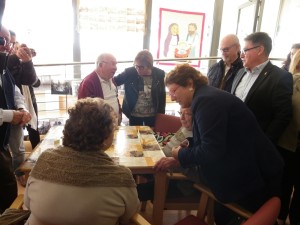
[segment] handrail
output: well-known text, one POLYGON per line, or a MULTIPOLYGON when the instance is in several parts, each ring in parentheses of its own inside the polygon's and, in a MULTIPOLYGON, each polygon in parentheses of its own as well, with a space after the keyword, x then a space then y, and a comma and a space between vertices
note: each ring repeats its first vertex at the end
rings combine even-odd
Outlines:
MULTIPOLYGON (((184 61, 195 60, 214 60, 221 59, 221 57, 217 56, 213 56, 209 57, 203 57, 185 58, 175 58, 157 59, 152 60, 155 62, 172 61, 176 61, 180 60, 184 61)), ((55 66, 74 65, 86 65, 95 64, 95 62, 67 62, 63 63, 58 63, 40 64, 35 64, 33 65, 39 67, 48 66, 55 66)), ((268 58, 271 60, 279 61, 283 61, 286 59, 284 58, 276 57, 274 58, 268 58)), ((132 60, 119 60, 118 63, 131 63, 134 61, 132 60)))
MULTIPOLYGON (((64 72, 58 70, 58 74, 52 74, 57 71, 49 70, 46 75, 44 70, 40 71, 40 76, 42 83, 44 86, 40 92, 36 90, 35 93, 37 100, 38 108, 41 113, 38 120, 42 120, 51 118, 58 113, 52 113, 55 112, 59 112, 57 118, 62 117, 60 113, 63 112, 67 113, 67 109, 74 104, 75 100, 77 99, 76 96, 64 95, 60 95, 56 96, 48 92, 48 88, 50 89, 50 81, 53 78, 57 76, 64 75, 65 79, 67 74, 70 75, 76 71, 68 71, 65 69, 69 66, 77 66, 92 65, 96 62, 64 62, 62 63, 37 64, 33 64, 36 68, 41 67, 39 68, 56 67, 54 66, 65 68, 64 72), (44 91, 44 88, 47 88, 47 92, 44 91), (49 112, 49 115, 46 113, 49 112)), ((181 58, 154 59, 154 62, 179 61, 185 61, 208 60, 218 60, 222 57, 214 56, 210 57, 181 58)), ((78 80, 82 79, 81 75, 80 78, 73 76, 72 77, 68 76, 67 80, 73 82, 73 81, 78 82, 78 80)), ((120 60, 116 62, 121 64, 130 63, 132 64, 133 60, 120 60)), ((270 58, 270 60, 284 61, 284 59, 280 58, 270 58)), ((173 110, 174 105, 169 103, 169 110, 173 110)), ((78 74, 88 74, 82 71, 78 74)), ((121 93, 118 97, 122 97, 121 93)), ((207 68, 203 69, 206 70, 207 68)), ((122 70, 122 68, 119 69, 122 70)))

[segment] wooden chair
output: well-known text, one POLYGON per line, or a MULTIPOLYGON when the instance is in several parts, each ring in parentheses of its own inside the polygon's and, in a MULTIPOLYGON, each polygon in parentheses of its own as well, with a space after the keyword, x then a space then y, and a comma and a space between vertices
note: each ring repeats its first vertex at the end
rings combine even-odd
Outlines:
MULTIPOLYGON (((223 204, 223 205, 242 217, 246 220, 242 225, 274 225, 276 221, 279 214, 280 208, 280 199, 277 197, 272 197, 267 201, 254 213, 252 213, 238 205, 233 203, 223 204)), ((191 215, 183 219, 174 225, 214 225, 213 210, 213 205, 215 201, 217 201, 222 204, 222 203, 218 201, 210 190, 205 186, 201 184, 195 184, 194 187, 201 192, 201 196, 197 213, 197 216, 191 215)))
POLYGON ((138 213, 137 213, 131 218, 131 222, 136 225, 151 225, 147 220, 138 213))
POLYGON ((22 209, 24 202, 24 196, 23 194, 19 194, 12 204, 11 203, 10 209, 22 209))
MULTIPOLYGON (((199 199, 198 199, 194 197, 181 197, 177 198, 166 198, 165 204, 164 206, 166 210, 197 210, 198 208, 199 199)), ((186 181, 189 180, 186 176, 181 173, 167 173, 167 176, 168 180, 186 181)))

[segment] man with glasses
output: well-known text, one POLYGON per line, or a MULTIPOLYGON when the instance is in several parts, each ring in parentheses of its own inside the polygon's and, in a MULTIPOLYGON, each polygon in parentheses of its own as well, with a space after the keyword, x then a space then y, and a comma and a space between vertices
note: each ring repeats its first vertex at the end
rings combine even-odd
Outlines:
MULTIPOLYGON (((10 50, 10 35, 8 30, 0 24, 0 182, 0 215, 11 204, 17 195, 17 186, 12 165, 12 161, 11 156, 9 151, 8 142, 10 134, 10 124, 16 124, 14 125, 24 126, 31 118, 30 114, 25 110, 24 103, 24 99, 19 90, 15 85, 13 79, 10 74, 6 66, 7 57, 10 50)), ((0 19, 3 17, 0 15, 0 19)))
POLYGON ((89 97, 99 97, 103 99, 112 106, 118 116, 119 124, 121 123, 122 117, 122 113, 118 98, 118 91, 116 85, 112 79, 114 75, 117 70, 117 63, 116 59, 112 54, 108 53, 104 53, 99 55, 96 62, 96 69, 90 74, 83 79, 78 89, 78 99, 89 97))
POLYGON ((291 119, 292 113, 292 103, 291 99, 293 91, 293 80, 291 74, 272 64, 269 59, 269 55, 272 49, 272 41, 268 34, 263 32, 257 32, 249 35, 244 39, 244 47, 241 53, 241 58, 243 62, 244 68, 239 71, 234 80, 232 87, 232 93, 241 99, 255 115, 258 122, 265 133, 275 145, 291 119))
MULTIPOLYGON (((35 137, 35 143, 31 142, 33 149, 40 142, 40 138, 39 133, 37 130, 37 109, 35 113, 32 105, 35 99, 30 96, 34 94, 31 85, 39 84, 39 80, 36 73, 32 60, 33 55, 28 47, 24 44, 16 45, 16 33, 10 30, 9 29, 11 47, 10 54, 7 61, 7 67, 11 74, 14 79, 16 85, 20 90, 24 97, 25 104, 31 115, 32 119, 28 124, 27 128, 29 135, 30 140, 32 140, 33 132, 35 137), (32 91, 28 90, 30 85, 32 91), (31 125, 32 126, 36 129, 32 129, 31 125), (29 99, 32 99, 32 103, 29 99)), ((16 125, 12 125, 10 129, 10 135, 9 144, 13 160, 13 168, 18 181, 22 186, 26 186, 26 181, 24 173, 18 170, 19 166, 24 162, 25 158, 24 135, 23 131, 23 127, 16 125)))
POLYGON ((230 92, 231 90, 233 80, 237 73, 243 66, 242 60, 240 58, 240 45, 239 40, 237 36, 233 34, 229 34, 222 39, 220 45, 220 51, 222 55, 222 59, 218 62, 210 67, 207 76, 208 76, 209 84, 210 85, 225 91, 230 92))
POLYGON ((144 125, 154 127, 156 113, 165 113, 166 99, 166 94, 164 80, 165 72, 162 70, 153 66, 153 58, 151 53, 147 50, 144 50, 139 52, 135 58, 134 62, 134 66, 125 69, 125 71, 115 77, 114 78, 115 83, 119 86, 124 84, 125 93, 123 102, 122 107, 123 112, 129 120, 129 125, 144 125))

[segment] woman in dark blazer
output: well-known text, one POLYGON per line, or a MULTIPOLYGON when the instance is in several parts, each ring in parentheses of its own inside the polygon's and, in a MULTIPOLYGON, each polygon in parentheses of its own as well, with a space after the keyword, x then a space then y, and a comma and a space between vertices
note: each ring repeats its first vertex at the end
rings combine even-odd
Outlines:
MULTIPOLYGON (((279 195, 281 178, 283 166, 283 160, 272 143, 265 135, 259 126, 254 116, 245 104, 238 98, 228 93, 207 85, 207 78, 194 68, 187 64, 183 64, 178 66, 167 75, 165 82, 172 99, 180 104, 181 107, 187 107, 191 106, 193 115, 193 141, 188 148, 181 147, 173 148, 172 153, 173 157, 164 158, 157 162, 155 166, 157 171, 166 170, 179 165, 185 168, 196 166, 199 168, 199 180, 207 185, 218 199, 223 202, 234 202, 239 204, 251 211, 256 211, 266 200, 275 195, 279 195)), ((224 220, 229 220, 234 219, 218 207, 216 207, 215 216, 217 224, 226 224, 224 220)))

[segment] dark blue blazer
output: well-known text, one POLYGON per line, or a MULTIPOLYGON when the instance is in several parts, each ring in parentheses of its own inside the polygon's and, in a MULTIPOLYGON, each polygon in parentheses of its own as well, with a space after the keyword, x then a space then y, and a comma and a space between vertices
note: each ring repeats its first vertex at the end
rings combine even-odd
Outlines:
MULTIPOLYGON (((254 114, 258 122, 263 130, 273 143, 276 143, 289 123, 292 117, 292 105, 293 83, 292 75, 269 62, 261 72, 246 96, 245 103, 254 114)), ((247 71, 243 68, 237 74, 233 82, 231 93, 235 94, 236 89, 242 78, 247 71)))
POLYGON ((283 160, 272 143, 266 136, 257 122, 253 114, 243 102, 238 98, 229 93, 210 86, 203 85, 197 89, 194 95, 192 103, 193 121, 193 143, 191 148, 185 148, 180 150, 178 156, 181 166, 185 167, 198 166, 204 181, 220 201, 227 202, 234 202, 245 198, 254 191, 262 190, 268 186, 272 180, 277 179, 282 172, 283 164, 283 160))

